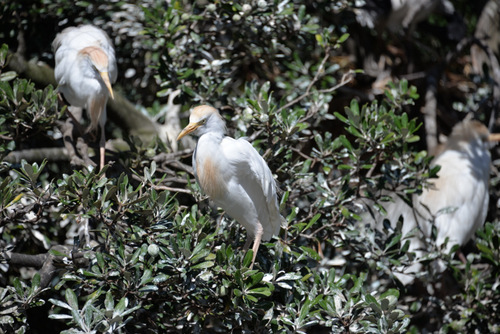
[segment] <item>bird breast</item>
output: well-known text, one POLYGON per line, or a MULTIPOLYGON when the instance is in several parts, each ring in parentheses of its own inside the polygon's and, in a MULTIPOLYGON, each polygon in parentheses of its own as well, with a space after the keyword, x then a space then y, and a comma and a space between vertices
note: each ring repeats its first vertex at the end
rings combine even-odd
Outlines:
MULTIPOLYGON (((198 182, 203 191, 214 200, 224 197, 227 191, 227 182, 224 176, 224 172, 229 172, 222 170, 220 162, 221 160, 216 158, 218 154, 203 154, 198 145, 194 158, 196 167, 195 171, 198 182)), ((204 152, 212 152, 211 150, 207 150, 204 152)))

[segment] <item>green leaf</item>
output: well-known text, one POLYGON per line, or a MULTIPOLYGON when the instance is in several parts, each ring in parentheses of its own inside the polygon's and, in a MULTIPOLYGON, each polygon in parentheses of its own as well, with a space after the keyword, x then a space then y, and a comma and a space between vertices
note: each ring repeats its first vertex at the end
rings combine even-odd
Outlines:
POLYGON ((49 314, 48 317, 49 319, 62 320, 69 320, 74 318, 71 315, 67 314, 49 314))
POLYGON ((251 263, 253 255, 253 250, 249 249, 245 255, 244 259, 243 260, 242 267, 249 267, 251 263))
POLYGON ((250 280, 249 284, 245 285, 249 288, 254 286, 260 282, 261 282, 264 276, 264 273, 260 272, 256 272, 256 273, 250 275, 250 280))
POLYGON ((31 287, 32 291, 36 291, 40 286, 40 275, 38 272, 33 276, 32 283, 31 287))
POLYGON ((77 310, 79 309, 78 304, 78 300, 76 295, 73 290, 68 288, 65 292, 65 296, 66 300, 69 305, 73 310, 77 310))
POLYGON ((334 112, 335 117, 336 117, 340 120, 345 123, 349 123, 348 119, 342 115, 338 112, 334 112))
POLYGON ((106 294, 104 305, 106 310, 110 311, 114 309, 114 300, 113 295, 111 291, 112 290, 108 290, 106 294))
POLYGON ((317 213, 304 228, 304 229, 301 230, 303 231, 307 231, 321 216, 321 214, 319 213, 317 213))
POLYGON ((72 307, 66 303, 62 301, 54 299, 53 300, 52 298, 48 300, 53 304, 57 306, 65 309, 72 310, 72 307))
POLYGON ((346 135, 342 135, 338 137, 341 142, 342 142, 343 146, 349 150, 351 153, 353 150, 352 146, 350 142, 345 136, 346 135))
POLYGON ((342 43, 346 41, 349 37, 350 36, 349 33, 344 33, 337 41, 337 43, 342 43))
POLYGON ((385 251, 389 250, 391 248, 395 245, 401 240, 403 234, 399 233, 392 238, 385 248, 385 251))
POLYGON ((143 274, 141 278, 140 284, 141 286, 147 284, 145 283, 150 283, 152 280, 152 271, 150 269, 146 269, 143 274))
POLYGON ((196 270, 205 269, 213 267, 215 263, 212 261, 204 261, 206 262, 202 262, 195 265, 190 268, 192 270, 196 270))
POLYGON ((267 287, 261 287, 257 288, 251 289, 248 291, 248 293, 253 294, 268 296, 269 296, 272 294, 271 290, 267 287))
POLYGON ((121 315, 124 311, 128 305, 128 298, 124 297, 120 299, 114 310, 113 317, 115 317, 121 315))

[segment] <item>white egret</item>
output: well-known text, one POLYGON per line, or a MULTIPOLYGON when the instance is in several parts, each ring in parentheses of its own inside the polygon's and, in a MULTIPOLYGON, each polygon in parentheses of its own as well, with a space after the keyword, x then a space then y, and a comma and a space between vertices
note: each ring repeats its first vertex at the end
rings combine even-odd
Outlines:
POLYGON ((78 27, 68 27, 58 34, 53 42, 53 47, 55 54, 55 76, 59 86, 59 90, 72 106, 86 109, 91 122, 89 130, 96 130, 99 125, 101 129, 100 148, 100 168, 103 168, 105 161, 105 131, 104 127, 106 120, 106 104, 109 96, 114 99, 111 83, 115 83, 117 76, 117 67, 115 57, 115 52, 110 39, 104 31, 92 25, 83 25, 78 27))
POLYGON ((189 123, 178 136, 177 141, 191 132, 198 140, 193 155, 192 161, 196 179, 202 190, 220 207, 229 215, 246 228, 247 232, 247 239, 243 248, 247 251, 253 239, 253 249, 252 267, 261 241, 266 241, 279 232, 281 223, 284 219, 279 212, 275 180, 269 168, 264 160, 250 143, 243 139, 236 140, 226 136, 226 128, 224 120, 216 109, 205 104, 194 108, 191 113, 189 123))
MULTIPOLYGON (((412 198, 413 208, 394 195, 394 202, 382 203, 387 212, 387 216, 376 217, 378 227, 386 217, 394 226, 401 215, 404 219, 402 231, 403 235, 418 227, 421 235, 410 238, 410 246, 409 250, 415 252, 418 258, 425 254, 428 246, 425 240, 431 238, 433 225, 436 229, 436 244, 439 248, 446 243, 445 251, 449 252, 454 244, 464 245, 473 237, 477 229, 483 225, 486 218, 489 199, 489 176, 491 159, 489 150, 491 143, 500 140, 500 134, 489 134, 488 129, 480 122, 467 119, 455 125, 448 139, 432 162, 433 166, 441 166, 436 179, 429 180, 430 186, 425 188, 421 194, 412 198)), ((413 275, 422 268, 418 263, 405 269, 403 275, 399 275, 400 280, 406 284, 413 282, 413 275)))

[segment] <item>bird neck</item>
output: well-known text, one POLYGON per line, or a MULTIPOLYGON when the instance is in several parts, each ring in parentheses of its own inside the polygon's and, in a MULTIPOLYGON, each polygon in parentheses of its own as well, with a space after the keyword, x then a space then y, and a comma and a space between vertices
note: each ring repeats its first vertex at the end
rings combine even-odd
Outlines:
POLYGON ((198 138, 198 142, 209 142, 213 143, 218 144, 224 139, 225 135, 225 133, 220 131, 212 131, 201 134, 198 138))
POLYGON ((449 148, 455 150, 460 151, 468 155, 472 155, 479 156, 485 155, 489 156, 489 150, 486 143, 480 139, 482 138, 476 137, 478 138, 474 138, 467 140, 458 140, 450 143, 449 148))

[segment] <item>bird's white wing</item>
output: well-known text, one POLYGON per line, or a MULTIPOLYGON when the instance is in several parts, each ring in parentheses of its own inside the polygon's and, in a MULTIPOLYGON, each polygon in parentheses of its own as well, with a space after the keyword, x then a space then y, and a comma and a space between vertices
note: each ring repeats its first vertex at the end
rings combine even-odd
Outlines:
MULTIPOLYGON (((442 173, 438 173, 439 178, 435 180, 433 188, 424 191, 420 199, 421 201, 435 217, 435 223, 438 230, 438 244, 442 244, 447 236, 450 240, 449 247, 456 243, 463 245, 474 235, 475 231, 484 221, 486 214, 489 197, 488 190, 488 181, 489 177, 487 173, 481 173, 481 169, 489 170, 489 160, 485 156, 485 162, 467 160, 458 152, 451 150, 443 153, 435 163, 442 165, 442 173), (486 164, 486 168, 482 167, 476 170, 480 164, 486 164)), ((430 226, 426 226, 429 230, 425 233, 430 234, 430 226)))
POLYGON ((280 214, 277 198, 276 184, 272 174, 269 168, 264 160, 250 143, 243 139, 236 140, 226 136, 221 143, 221 148, 226 159, 233 167, 238 183, 243 187, 254 203, 258 213, 259 219, 264 229, 263 240, 268 240, 274 235, 278 233, 283 219, 280 214))

